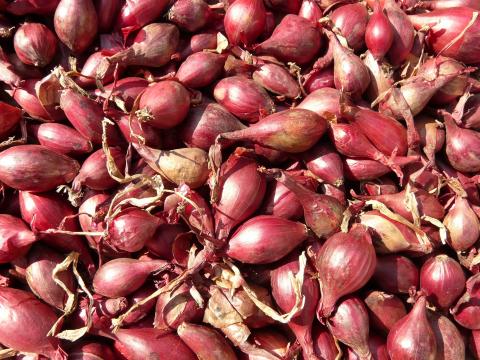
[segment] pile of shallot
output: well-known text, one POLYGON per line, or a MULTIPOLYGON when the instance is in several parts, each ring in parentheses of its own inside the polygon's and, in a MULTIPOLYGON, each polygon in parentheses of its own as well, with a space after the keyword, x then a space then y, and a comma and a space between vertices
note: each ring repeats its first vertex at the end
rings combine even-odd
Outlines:
POLYGON ((171 360, 447 360, 480 359, 480 70, 480 0, 199 0, 0 0, 0 359, 171 360))

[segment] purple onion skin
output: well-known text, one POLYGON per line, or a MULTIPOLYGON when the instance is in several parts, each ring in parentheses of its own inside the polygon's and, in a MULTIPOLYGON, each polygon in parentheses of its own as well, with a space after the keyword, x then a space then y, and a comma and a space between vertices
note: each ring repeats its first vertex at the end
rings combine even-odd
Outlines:
POLYGON ((368 13, 365 5, 358 3, 348 4, 338 7, 331 13, 330 17, 332 20, 335 27, 339 29, 341 33, 346 39, 349 46, 356 51, 360 50, 364 47, 365 41, 365 34, 368 21, 368 13))
POLYGON ((447 360, 464 359, 466 354, 466 347, 465 340, 458 328, 448 317, 432 311, 428 311, 428 316, 430 323, 435 334, 437 346, 437 359, 442 360, 447 360))
POLYGON ((130 329, 120 329, 115 335, 116 340, 114 344, 115 349, 126 359, 138 360, 143 359, 150 359, 161 358, 168 353, 168 358, 172 360, 197 360, 198 358, 176 334, 163 330, 152 328, 132 328, 130 329))
POLYGON ((177 79, 185 86, 191 88, 201 88, 209 85, 212 83, 221 75, 226 58, 224 55, 208 52, 197 52, 189 56, 180 66, 176 74, 177 79))
POLYGON ((58 186, 70 182, 75 177, 79 170, 79 163, 69 157, 55 152, 41 145, 19 145, 0 152, 0 181, 15 189, 36 192, 40 192, 52 190, 58 186))
POLYGON ((444 121, 446 128, 446 153, 450 164, 457 170, 464 172, 475 172, 480 171, 480 134, 476 131, 468 129, 463 129, 457 126, 453 120, 449 116, 445 116, 444 121))
POLYGON ((387 341, 387 347, 391 360, 410 359, 436 359, 437 351, 437 345, 434 332, 428 321, 426 311, 426 301, 424 297, 420 297, 409 314, 399 321, 396 324, 389 333, 387 341))
POLYGON ((315 266, 319 273, 319 280, 322 287, 322 298, 317 310, 317 316, 322 319, 331 315, 334 310, 336 302, 343 296, 350 294, 364 286, 373 275, 377 261, 372 241, 367 228, 359 224, 355 224, 348 233, 338 233, 330 237, 325 243, 315 257, 315 266), (344 259, 341 265, 334 259, 341 258, 344 259))
POLYGON ((420 270, 420 288, 425 291, 428 300, 434 305, 442 309, 448 309, 461 295, 465 287, 465 275, 459 263, 446 255, 438 255, 427 260, 420 270))
POLYGON ((355 353, 361 358, 369 358, 370 354, 370 350, 368 345, 369 331, 369 320, 367 310, 362 300, 354 296, 349 296, 340 301, 331 316, 328 320, 327 325, 330 331, 334 337, 354 350, 355 353))
POLYGON ((98 21, 96 12, 92 0, 61 0, 56 9, 54 17, 55 32, 61 41, 73 52, 79 54, 86 50, 88 46, 92 43, 97 33, 98 27, 98 21))
POLYGON ((207 151, 214 143, 217 136, 223 133, 240 130, 246 127, 226 109, 222 105, 208 101, 191 109, 186 119, 182 125, 180 135, 184 143, 192 147, 197 147, 207 151))
POLYGON ((36 299, 34 295, 26 291, 4 287, 0 287, 0 322, 1 326, 0 335, 0 343, 8 347, 19 351, 39 354, 47 356, 49 358, 55 358, 61 353, 57 353, 59 346, 59 342, 56 338, 47 336, 47 334, 57 319, 57 316, 51 307, 36 299))
POLYGON ((274 262, 282 258, 292 251, 297 246, 307 239, 307 228, 301 223, 292 221, 269 215, 262 215, 253 218, 247 221, 233 234, 229 240, 228 248, 226 252, 228 256, 243 263, 256 264, 265 264, 274 262))
POLYGON ((318 29, 308 20, 296 15, 289 14, 284 17, 280 23, 275 29, 271 37, 256 47, 255 52, 260 55, 270 55, 284 62, 294 62, 300 65, 310 62, 318 53, 321 45, 321 38, 318 29))
POLYGON ((411 260, 406 257, 398 255, 388 255, 388 256, 377 257, 377 266, 373 275, 373 280, 378 286, 378 287, 384 291, 397 294, 402 293, 408 293, 411 287, 417 288, 419 281, 419 275, 417 267, 411 260))

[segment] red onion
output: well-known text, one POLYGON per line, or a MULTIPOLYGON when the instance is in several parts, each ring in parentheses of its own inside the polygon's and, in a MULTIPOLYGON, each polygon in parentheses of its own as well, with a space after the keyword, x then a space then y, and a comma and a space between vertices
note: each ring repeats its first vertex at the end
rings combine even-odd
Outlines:
POLYGON ((223 336, 215 330, 206 326, 186 323, 182 323, 177 330, 179 336, 195 354, 200 358, 215 360, 236 360, 237 358, 234 351, 231 346, 223 336))
POLYGON ((106 333, 112 325, 112 319, 116 316, 125 311, 128 305, 126 298, 122 297, 111 299, 104 298, 94 293, 93 298, 93 305, 91 310, 89 298, 83 297, 77 302, 79 303, 75 311, 68 320, 68 326, 74 328, 78 328, 86 326, 88 322, 89 311, 94 310, 91 314, 92 325, 88 333, 95 334, 101 332, 106 333))
POLYGON ((393 41, 387 55, 392 65, 397 66, 401 65, 407 58, 413 46, 414 40, 414 30, 409 18, 396 2, 393 0, 385 0, 383 6, 384 10, 393 29, 393 41))
POLYGON ((128 295, 139 289, 144 283, 151 272, 161 269, 168 263, 162 260, 156 260, 144 261, 126 258, 119 258, 110 261, 101 266, 96 273, 93 279, 93 286, 96 293, 107 297, 114 298, 128 295))
POLYGON ((225 78, 219 81, 215 87, 214 92, 215 99, 229 111, 234 115, 243 120, 250 122, 257 122, 261 114, 266 115, 273 113, 275 109, 273 102, 264 88, 254 81, 241 76, 234 76, 225 78))
POLYGON ((98 20, 94 5, 91 0, 61 0, 55 11, 54 20, 55 31, 60 40, 74 53, 82 53, 92 42, 97 34, 98 20))
MULTIPOLYGON (((433 80, 423 76, 419 76, 416 80, 405 83, 399 90, 409 108, 412 115, 417 115, 425 108, 437 91, 457 77, 459 73, 449 73, 445 75, 441 74, 437 75, 433 80)), ((399 118, 403 117, 401 108, 396 101, 394 96, 387 96, 387 98, 381 102, 379 108, 382 113, 399 118)))
POLYGON ((128 33, 150 23, 160 16, 168 5, 168 1, 162 0, 163 1, 147 0, 130 0, 124 4, 120 11, 116 26, 120 28, 125 32, 128 33))
POLYGON ((284 257, 307 238, 307 228, 301 223, 292 221, 274 216, 266 215, 262 215, 253 218, 245 222, 232 236, 228 242, 228 248, 226 252, 228 256, 243 263, 256 264, 262 264, 271 263, 284 257))
MULTIPOLYGON (((83 163, 78 174, 73 182, 73 188, 76 190, 80 190, 83 185, 95 190, 106 190, 114 187, 117 183, 110 175, 107 169, 107 158, 103 149, 99 149, 90 155, 83 163)), ((117 167, 123 172, 125 165, 125 155, 119 148, 109 148, 111 155, 117 167)))
POLYGON ((369 322, 368 313, 363 301, 357 297, 349 296, 340 302, 327 322, 327 326, 334 337, 351 348, 361 359, 369 359, 371 356, 370 350, 368 345, 369 331, 369 322))
POLYGON ((397 294, 402 293, 408 294, 411 287, 416 288, 418 287, 419 279, 419 275, 418 270, 414 263, 406 257, 398 255, 390 255, 386 256, 377 257, 377 264, 372 278, 379 288, 384 291, 397 294))
POLYGON ((283 67, 279 65, 271 63, 263 64, 252 75, 254 80, 268 90, 273 93, 292 99, 300 97, 301 92, 298 84, 289 72, 283 67))
POLYGON ((3 102, 0 102, 0 139, 4 139, 6 136, 10 135, 19 123, 22 117, 22 112, 20 108, 15 107, 3 102))
POLYGON ((265 177, 257 171, 257 163, 252 159, 239 153, 235 153, 221 166, 219 178, 219 191, 218 200, 214 206, 215 231, 216 237, 220 240, 227 238, 232 228, 239 224, 251 216, 259 207, 265 195, 266 184, 265 177))
MULTIPOLYGON (((137 77, 125 77, 127 78, 120 79, 115 83, 115 87, 113 93, 112 91, 112 96, 118 97, 124 101, 126 109, 129 110, 133 107, 134 102, 138 95, 148 86, 149 82, 143 78, 137 77)), ((110 95, 110 93, 113 89, 113 82, 112 84, 106 85, 103 92, 97 88, 95 91, 95 95, 106 98, 110 95)))
POLYGON ((75 360, 93 360, 97 359, 108 360, 115 360, 115 356, 113 352, 108 345, 104 344, 100 342, 90 342, 77 342, 68 352, 68 359, 75 360))
POLYGON ((456 322, 462 326, 468 329, 476 330, 480 329, 480 322, 478 321, 480 314, 480 294, 478 286, 480 275, 477 273, 469 278, 466 283, 466 291, 450 311, 453 315, 456 322))
POLYGON ((430 25, 429 31, 431 35, 427 38, 427 42, 435 53, 439 53, 441 50, 443 56, 449 57, 467 64, 474 64, 478 62, 479 50, 477 45, 480 32, 480 20, 476 19, 470 26, 469 24, 473 19, 474 14, 477 10, 467 7, 454 7, 445 9, 439 9, 419 14, 410 15, 409 18, 414 27, 418 29, 426 25, 430 25), (457 39, 458 35, 461 38, 457 39))
POLYGON ((329 317, 332 313, 336 303, 341 297, 354 292, 364 286, 372 276, 374 272, 376 264, 376 257, 371 238, 366 227, 359 224, 354 224, 348 233, 338 233, 330 237, 323 245, 315 256, 315 266, 319 274, 319 278, 321 289, 321 300, 318 306, 317 315, 320 318, 329 317), (338 258, 342 258, 342 262, 338 262, 338 258))
MULTIPOLYGON (((102 144, 102 122, 104 115, 101 105, 90 99, 70 89, 66 89, 61 93, 60 100, 60 106, 64 111, 67 118, 72 125, 80 134, 95 144, 102 144)), ((121 138, 117 131, 114 127, 108 126, 107 132, 109 145, 117 145, 121 144, 121 138)))
POLYGON ((95 3, 96 12, 98 17, 98 31, 101 33, 106 33, 111 31, 113 24, 123 2, 119 0, 100 0, 95 3))
POLYGON ((208 166, 208 161, 206 152, 198 148, 181 148, 168 151, 155 149, 133 143, 134 147, 139 154, 151 168, 165 179, 172 183, 179 185, 183 183, 194 189, 199 187, 205 184, 209 173, 208 166))
POLYGON ((47 336, 47 334, 58 318, 51 308, 42 302, 36 299, 31 293, 21 290, 4 287, 0 287, 0 343, 10 348, 23 352, 35 353, 44 355, 50 358, 61 358, 61 350, 59 347, 59 341, 56 337, 47 336))
MULTIPOLYGON (((124 325, 131 325, 137 323, 144 318, 149 315, 149 314, 155 306, 156 303, 156 299, 152 299, 147 302, 139 307, 128 315, 124 320, 124 325)), ((136 291, 130 296, 129 305, 136 304, 144 299, 151 294, 157 289, 153 286, 148 285, 141 288, 136 291)))
MULTIPOLYGON (((67 294, 54 280, 52 276, 54 268, 64 260, 64 256, 46 247, 37 245, 33 247, 29 253, 28 260, 29 265, 26 269, 26 279, 29 286, 33 293, 48 304, 61 310, 64 308, 67 300, 67 294)), ((68 271, 63 271, 57 275, 59 280, 71 291, 75 292, 75 284, 73 274, 68 271)))
MULTIPOLYGON (((75 79, 76 83, 82 87, 86 88, 95 87, 96 83, 95 78, 97 70, 101 63, 106 58, 114 54, 114 52, 105 50, 101 50, 93 53, 89 56, 83 65, 81 73, 81 76, 75 79)), ((111 67, 102 80, 103 85, 113 81, 115 68, 111 67)), ((123 70, 123 66, 119 66, 119 71, 123 70)))
POLYGON ((386 155, 391 155, 396 149, 396 154, 402 156, 407 154, 408 147, 407 140, 407 130, 396 120, 390 117, 368 109, 345 106, 342 113, 344 117, 357 126, 376 148, 386 155), (382 128, 381 132, 377 131, 382 128))
POLYGON ((330 17, 333 22, 333 24, 345 38, 349 47, 356 51, 360 50, 364 47, 366 30, 368 19, 368 13, 365 5, 358 3, 348 4, 338 7, 331 13, 330 17))
POLYGON ((190 107, 190 96, 187 90, 178 82, 166 80, 155 84, 147 88, 145 92, 141 96, 139 103, 139 108, 144 109, 148 112, 148 124, 160 129, 166 129, 174 127, 184 120, 190 107), (172 106, 173 103, 177 106, 172 106))
POLYGON ((20 145, 7 149, 0 153, 0 181, 15 189, 38 192, 51 190, 60 185, 70 182, 75 177, 79 170, 79 164, 74 160, 64 155, 55 152, 41 145, 20 145))
POLYGON ((0 247, 2 251, 0 258, 0 263, 7 263, 27 253, 32 243, 38 240, 35 235, 22 220, 10 215, 4 214, 0 214, 0 247))
POLYGON ((303 85, 306 92, 310 94, 320 89, 325 88, 334 88, 334 74, 332 66, 320 70, 312 72, 312 74, 305 76, 305 81, 303 85))
POLYGON ((217 45, 217 37, 215 33, 205 32, 207 33, 201 33, 192 35, 189 39, 184 40, 186 44, 182 44, 180 52, 180 58, 184 59, 190 55, 197 52, 201 52, 206 49, 216 49, 217 45))
POLYGON ((146 248, 152 253, 162 259, 168 260, 172 260, 173 256, 172 251, 172 246, 177 236, 178 236, 188 231, 183 225, 179 224, 161 224, 157 226, 155 234, 148 239, 145 244, 146 248))
POLYGON ((431 252, 432 248, 430 244, 424 244, 419 241, 415 232, 404 224, 392 219, 376 210, 372 210, 364 213, 360 215, 359 219, 362 224, 369 227, 373 232, 372 236, 375 248, 378 254, 388 254, 402 251, 406 251, 423 254, 431 252))
POLYGON ((397 322, 388 335, 387 344, 388 352, 392 360, 403 359, 436 359, 437 351, 437 345, 434 332, 428 321, 426 311, 426 302, 425 297, 421 296, 416 302, 412 310, 404 318, 397 322))
POLYGON ((375 58, 381 60, 386 54, 392 45, 394 36, 394 31, 390 22, 386 15, 384 13, 380 4, 377 0, 374 5, 373 12, 369 20, 365 33, 365 40, 367 47, 375 58))
POLYGON ((160 219, 143 210, 135 208, 129 208, 122 211, 111 220, 108 229, 108 234, 106 240, 113 248, 123 251, 133 253, 141 250, 149 239, 153 237, 161 221, 160 219))
POLYGON ((279 11, 283 13, 292 14, 294 14, 298 13, 301 5, 301 0, 266 0, 266 4, 270 9, 274 9, 279 11))
POLYGON ((317 25, 318 21, 322 18, 323 14, 321 9, 317 2, 313 0, 303 0, 298 14, 299 16, 307 19, 311 21, 313 25, 317 25))
POLYGON ((476 172, 480 170, 480 134, 476 131, 468 129, 463 129, 457 126, 455 122, 448 115, 444 117, 444 122, 446 129, 446 153, 450 164, 457 170, 464 172, 476 172))
POLYGON ((334 79, 335 87, 338 89, 355 96, 361 95, 368 87, 370 80, 370 76, 367 69, 359 57, 350 50, 341 45, 334 33, 328 32, 328 37, 332 44, 333 48, 334 72, 334 79))
POLYGON ((452 248, 457 251, 467 250, 476 243, 480 236, 480 222, 477 216, 471 207, 467 199, 457 196, 454 204, 445 217, 443 222, 448 231, 449 236, 447 241, 452 248))
MULTIPOLYGON (((345 158, 343 162, 344 174, 348 180, 357 181, 372 180, 382 176, 390 172, 391 170, 390 168, 380 162, 375 160, 365 159, 359 159, 345 158)), ((400 166, 413 162, 418 161, 418 157, 411 156, 413 157, 404 157, 399 164, 400 166)))
POLYGON ((183 322, 193 322, 201 320, 204 311, 203 310, 190 295, 189 288, 185 283, 173 291, 163 293, 159 296, 156 304, 154 326, 156 328, 165 330, 170 329, 177 329, 183 322))
POLYGON ((91 152, 93 148, 92 143, 81 135, 79 132, 72 128, 62 124, 52 123, 44 123, 39 126, 37 134, 38 140, 40 144, 50 149, 65 155, 76 155, 91 152))
POLYGON ((465 276, 459 263, 446 255, 439 255, 429 259, 422 267, 420 273, 420 286, 425 292, 429 301, 442 309, 448 309, 460 296, 462 294, 465 287, 465 276))
POLYGON ((248 140, 260 145, 277 150, 292 153, 298 153, 306 151, 316 143, 326 131, 327 124, 324 118, 316 115, 313 111, 295 108, 279 112, 268 116, 262 119, 257 123, 249 126, 248 128, 220 135, 220 139, 232 140, 236 141, 243 140, 248 140))
MULTIPOLYGON (((435 196, 422 189, 417 189, 413 191, 417 202, 420 215, 426 215, 433 218, 441 220, 444 216, 444 208, 435 196)), ((374 196, 355 196, 358 198, 364 200, 373 199, 383 203, 399 215, 412 222, 414 221, 413 216, 405 204, 406 194, 406 190, 402 190, 401 192, 394 194, 389 194, 374 196)))
MULTIPOLYGON (((304 298, 304 305, 302 309, 288 324, 302 348, 304 359, 313 360, 318 360, 313 346, 312 333, 312 327, 316 306, 320 295, 319 290, 318 282, 308 275, 306 271, 301 291, 304 298)), ((291 274, 296 274, 300 269, 299 259, 292 258, 288 260, 274 269, 271 273, 271 280, 272 294, 277 304, 282 311, 287 312, 291 311, 295 303, 296 298, 291 279, 291 274)))
POLYGON ((429 312, 428 317, 432 328, 436 338, 437 348, 437 352, 436 359, 443 360, 451 360, 465 358, 465 342, 463 337, 456 325, 447 317, 437 313, 429 312))
POLYGON ((182 340, 176 334, 170 333, 154 328, 133 328, 131 329, 120 329, 114 336, 115 341, 114 346, 117 351, 125 358, 135 360, 154 358, 160 358, 168 353, 168 358, 172 360, 198 360, 196 356, 182 340))
MULTIPOLYGON (((428 60, 419 68, 418 74, 430 79, 434 79, 440 75, 446 76, 452 74, 460 74, 466 67, 454 59, 439 56, 428 60)), ((432 98, 432 101, 439 104, 447 104, 455 100, 463 94, 467 86, 468 79, 468 75, 459 75, 438 90, 432 98)))
MULTIPOLYGON (((279 182, 273 182, 269 188, 262 207, 262 214, 271 215, 288 219, 298 219, 303 217, 304 213, 302 205, 296 195, 286 186, 279 182)), ((317 185, 316 181, 314 179, 295 173, 289 173, 297 182, 311 190, 315 190, 317 185)))
POLYGON ((473 0, 440 0, 442 1, 434 0, 423 0, 418 3, 419 7, 431 10, 442 9, 447 9, 457 7, 468 7, 473 9, 480 10, 480 5, 477 1, 473 0))
POLYGON ((25 112, 33 118, 41 121, 48 122, 58 121, 64 119, 64 115, 62 109, 46 108, 40 103, 36 94, 36 88, 40 80, 36 79, 29 79, 20 84, 22 85, 9 93, 25 112))
POLYGON ((202 0, 178 0, 173 4, 168 13, 168 19, 181 28, 190 32, 196 32, 208 24, 208 22, 212 20, 214 15, 208 4, 202 0))
POLYGON ((274 177, 283 184, 296 195, 303 208, 304 212, 305 222, 319 238, 330 236, 339 231, 345 208, 338 200, 330 196, 318 194, 310 190, 298 183, 291 177, 284 172, 277 170, 272 170, 274 177))
POLYGON ((318 29, 308 20, 302 17, 292 14, 288 14, 282 19, 273 32, 270 38, 261 43, 255 47, 255 52, 260 55, 271 55, 281 61, 288 62, 294 62, 300 65, 310 62, 317 54, 321 46, 321 38, 318 29))
MULTIPOLYGON (((22 218, 34 229, 41 231, 45 231, 49 229, 57 229, 63 221, 63 229, 70 231, 79 231, 78 223, 74 217, 75 213, 73 208, 64 200, 55 194, 47 193, 33 193, 25 191, 20 191, 18 196, 21 213, 22 218)), ((73 235, 59 234, 38 234, 37 236, 45 243, 59 250, 66 252, 75 251, 80 254, 80 259, 87 267, 91 275, 95 271, 95 267, 89 251, 82 238, 73 235)))
POLYGON ((395 296, 379 291, 370 291, 365 298, 364 301, 368 308, 372 327, 376 328, 387 335, 390 330, 397 322, 407 314, 405 307, 401 299, 395 296))
POLYGON ((197 52, 189 56, 180 66, 176 74, 176 78, 185 86, 191 88, 199 88, 207 86, 217 79, 222 72, 226 57, 223 55, 210 52, 197 52))
POLYGON ((343 164, 339 155, 330 144, 326 142, 323 142, 316 145, 302 156, 308 170, 323 181, 336 186, 342 185, 344 181, 343 168, 343 164))
POLYGON ((335 360, 339 355, 339 350, 332 335, 326 327, 315 325, 313 331, 313 341, 315 354, 322 359, 327 360, 335 360))
MULTIPOLYGON (((384 339, 376 335, 369 335, 368 343, 372 358, 375 360, 390 360, 388 353, 386 344, 384 339)), ((351 348, 347 348, 347 360, 358 360, 361 358, 355 354, 351 348)))
MULTIPOLYGON (((375 160, 395 171, 396 174, 401 178, 403 175, 399 167, 404 163, 409 161, 409 159, 402 157, 397 157, 392 159, 388 159, 385 154, 381 153, 369 140, 363 133, 360 127, 355 124, 338 124, 330 123, 330 137, 338 152, 348 157, 361 158, 367 158, 371 160, 375 160)), ((380 172, 380 176, 386 174, 380 172)), ((373 177, 367 177, 367 179, 371 179, 373 177)))
POLYGON ((339 118, 341 117, 340 106, 340 91, 330 88, 326 87, 315 91, 310 94, 299 104, 297 108, 310 110, 316 113, 320 116, 327 116, 327 113, 333 114, 339 118))
POLYGON ((7 7, 7 11, 12 14, 19 16, 30 14, 48 15, 53 14, 60 0, 42 0, 33 2, 29 0, 15 0, 8 3, 7 7))
MULTIPOLYGON (((107 70, 110 64, 119 64, 127 66, 131 65, 143 66, 160 67, 167 64, 171 59, 177 48, 180 34, 178 29, 174 24, 160 23, 152 23, 142 28, 137 34, 132 45, 130 47, 115 54, 106 59, 106 67, 102 68, 97 71, 97 77, 102 78, 107 70)), ((154 5, 156 9, 160 8, 157 1, 149 1, 154 5)), ((143 3, 147 2, 142 0, 136 2, 143 3)))
POLYGON ((52 61, 56 51, 56 39, 54 35, 45 25, 38 23, 23 23, 16 32, 14 38, 14 45, 15 51, 21 61, 28 65, 34 65, 40 67, 44 67, 52 61))
POLYGON ((215 142, 216 137, 223 133, 230 132, 242 129, 246 127, 222 106, 214 102, 206 101, 201 105, 191 108, 188 116, 182 125, 181 136, 182 140, 186 145, 200 148, 207 151, 215 142))

